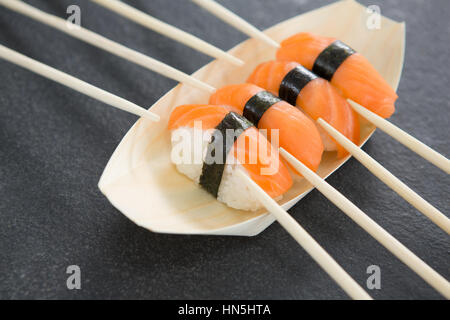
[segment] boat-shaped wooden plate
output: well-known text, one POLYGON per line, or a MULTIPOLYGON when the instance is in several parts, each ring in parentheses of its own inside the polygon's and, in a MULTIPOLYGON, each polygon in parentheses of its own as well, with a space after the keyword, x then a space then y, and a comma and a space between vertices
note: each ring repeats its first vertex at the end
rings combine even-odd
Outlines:
MULTIPOLYGON (((178 85, 152 106, 151 110, 161 116, 161 122, 155 123, 141 119, 130 129, 117 148, 108 163, 99 182, 99 188, 114 206, 138 225, 154 232, 180 234, 203 234, 252 236, 258 234, 274 222, 274 218, 265 211, 250 212, 235 210, 220 203, 183 175, 178 172, 170 160, 170 134, 166 127, 171 111, 177 106, 184 104, 208 103, 209 94, 185 85, 178 85)), ((397 89, 403 65, 405 42, 405 26, 382 16, 380 26, 368 24, 368 19, 373 18, 366 8, 354 1, 346 0, 301 15, 283 22, 267 30, 266 33, 275 40, 280 41, 298 32, 305 31, 339 38, 367 57, 393 88, 397 89)), ((229 52, 246 62, 245 67, 234 67, 225 61, 214 61, 196 72, 193 76, 218 88, 225 85, 244 82, 258 63, 275 58, 275 50, 256 40, 251 39, 238 45, 229 52)), ((304 179, 295 177, 294 186, 286 193, 279 203, 288 210, 314 188, 304 179)), ((325 153, 318 174, 326 178, 350 158, 337 160, 335 153, 325 153)), ((361 145, 367 141, 376 129, 361 118, 361 145)))

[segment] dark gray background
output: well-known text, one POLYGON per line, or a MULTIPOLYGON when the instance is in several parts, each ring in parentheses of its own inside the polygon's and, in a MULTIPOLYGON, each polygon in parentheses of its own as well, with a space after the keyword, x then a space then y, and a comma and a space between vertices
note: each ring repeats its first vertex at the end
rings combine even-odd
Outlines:
MULTIPOLYGON (((312 260, 300 246, 276 223, 260 235, 252 238, 160 235, 139 228, 110 205, 97 188, 97 182, 112 152, 135 120, 135 116, 116 110, 6 62, 0 62, 0 298, 79 299, 121 298, 288 299, 347 299, 346 295, 312 260), (82 273, 82 291, 69 291, 66 287, 66 267, 73 264, 80 265, 82 273)), ((440 152, 450 156, 449 135, 449 64, 450 2, 446 0, 412 0, 383 1, 363 0, 364 5, 378 4, 386 16, 407 22, 407 45, 405 67, 399 90, 400 98, 392 121, 440 152)), ((162 95, 174 86, 174 82, 0 7, 0 43, 144 106, 150 106, 162 95)), ((314 191, 289 211, 361 285, 366 285, 366 268, 374 263, 382 269, 382 289, 370 292, 376 299, 430 299, 441 298, 436 292, 316 191, 314 191)), ((374 177, 353 158, 328 180, 332 184, 443 276, 450 279, 449 261, 450 243, 447 235, 374 177)), ((37 0, 27 2, 58 16, 64 16, 68 4, 81 5, 83 26, 190 73, 209 62, 210 58, 136 25, 88 1, 74 0, 37 0)), ((449 207, 449 176, 378 131, 364 149, 438 208, 446 212, 449 207)), ((247 38, 186 0, 127 0, 134 6, 192 33, 224 49, 230 48, 247 38)), ((260 28, 266 28, 286 19, 331 2, 313 0, 222 0, 221 2, 260 28)))

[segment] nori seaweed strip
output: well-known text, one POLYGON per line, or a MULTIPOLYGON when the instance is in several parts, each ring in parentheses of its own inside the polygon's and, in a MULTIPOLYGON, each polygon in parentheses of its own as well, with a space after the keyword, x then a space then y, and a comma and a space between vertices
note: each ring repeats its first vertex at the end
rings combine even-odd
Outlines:
POLYGON ((312 71, 316 74, 330 82, 332 78, 336 71, 347 58, 357 52, 344 43, 338 40, 331 44, 323 51, 319 55, 314 64, 312 71))
POLYGON ((298 66, 287 73, 287 74, 280 84, 279 93, 279 97, 283 100, 295 106, 296 104, 297 98, 301 91, 307 84, 313 80, 319 78, 315 74, 302 66, 298 66))
POLYGON ((261 91, 248 100, 244 108, 243 112, 243 116, 247 119, 257 127, 260 120, 265 112, 272 106, 282 100, 280 99, 269 92, 265 91, 261 91))
POLYGON ((253 124, 243 117, 233 112, 229 112, 216 128, 211 138, 211 140, 208 146, 207 154, 204 162, 199 182, 202 187, 217 199, 219 187, 221 183, 227 157, 237 138, 247 129, 254 126, 253 124), (233 143, 227 143, 227 130, 231 129, 234 130, 233 143), (218 164, 215 160, 216 147, 218 148, 222 148, 222 160, 221 158, 218 164))

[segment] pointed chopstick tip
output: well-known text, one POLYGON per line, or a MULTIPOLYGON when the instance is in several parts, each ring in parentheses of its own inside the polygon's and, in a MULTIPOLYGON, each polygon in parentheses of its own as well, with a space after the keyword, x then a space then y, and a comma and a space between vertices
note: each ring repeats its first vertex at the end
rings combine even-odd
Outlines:
POLYGON ((245 62, 242 60, 232 55, 228 54, 226 54, 226 58, 224 57, 225 59, 234 65, 238 67, 241 67, 245 65, 245 62))
POLYGON ((281 47, 280 43, 271 38, 263 33, 261 34, 266 36, 264 38, 263 40, 268 44, 277 49, 279 49, 281 47))
POLYGON ((280 146, 279 151, 283 158, 284 158, 291 164, 298 161, 297 159, 284 149, 284 148, 281 147, 280 146))
POLYGON ((160 116, 148 110, 146 110, 141 116, 146 119, 150 120, 154 122, 159 122, 161 120, 160 116))

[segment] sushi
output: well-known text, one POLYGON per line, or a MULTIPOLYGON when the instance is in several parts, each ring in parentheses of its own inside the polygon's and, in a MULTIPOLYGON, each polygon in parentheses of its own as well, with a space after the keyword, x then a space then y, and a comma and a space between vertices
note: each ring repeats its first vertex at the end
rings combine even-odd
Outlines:
POLYGON ((396 93, 364 56, 356 52, 346 44, 334 38, 315 35, 311 33, 301 32, 283 41, 280 48, 277 52, 277 60, 284 61, 294 61, 301 64, 321 77, 330 81, 334 86, 340 90, 345 97, 349 98, 384 118, 389 118, 395 111, 395 106, 394 104, 398 97, 396 93))
POLYGON ((211 95, 209 103, 216 105, 230 105, 238 109, 239 114, 241 114, 254 124, 257 128, 267 130, 270 141, 272 130, 278 130, 279 136, 279 145, 295 157, 312 170, 316 171, 320 164, 324 148, 319 131, 312 120, 299 110, 271 93, 253 84, 240 84, 236 85, 229 85, 219 89, 211 95))
POLYGON ((250 211, 261 209, 261 204, 243 182, 236 171, 242 169, 273 199, 281 199, 282 195, 292 186, 293 181, 287 168, 280 159, 278 151, 268 141, 254 126, 251 122, 235 112, 230 107, 213 105, 183 105, 174 109, 169 119, 168 128, 171 132, 172 150, 171 159, 178 171, 197 183, 205 190, 220 201, 233 208, 250 211))
MULTIPOLYGON (((278 61, 270 61, 258 65, 247 81, 261 87, 278 96, 292 105, 296 105, 309 116, 315 120, 321 117, 357 145, 360 140, 360 129, 358 116, 353 110, 348 103, 330 83, 324 79, 319 77, 296 62, 278 61)), ((325 151, 336 151, 340 159, 348 154, 344 148, 337 143, 318 125, 324 145, 325 151)))

